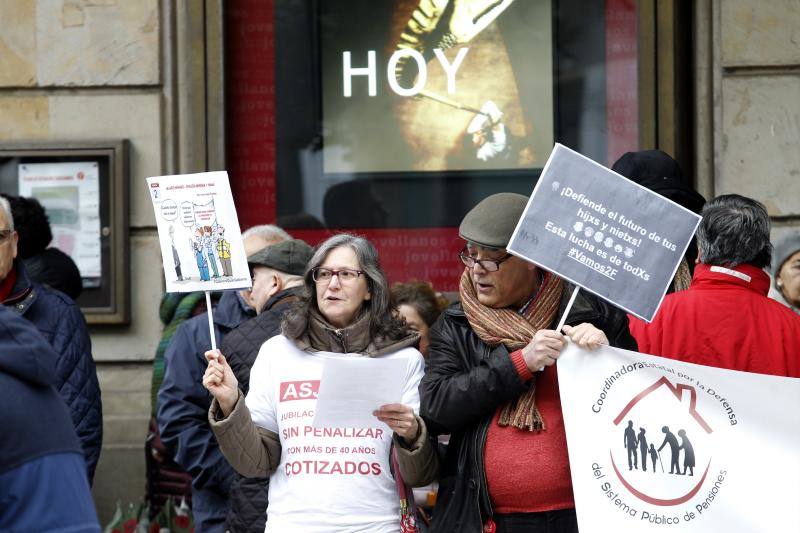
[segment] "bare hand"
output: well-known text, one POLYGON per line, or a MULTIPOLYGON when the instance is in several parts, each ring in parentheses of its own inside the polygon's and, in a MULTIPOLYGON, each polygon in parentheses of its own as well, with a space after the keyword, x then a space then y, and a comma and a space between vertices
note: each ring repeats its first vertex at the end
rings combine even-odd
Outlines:
POLYGON ((563 335, 555 330, 540 329, 534 336, 530 343, 522 349, 522 355, 530 371, 534 372, 542 370, 546 367, 555 363, 566 343, 563 335))
POLYGON ((571 340, 579 346, 591 350, 595 349, 602 345, 608 345, 609 341, 603 331, 588 323, 582 323, 577 326, 563 326, 562 331, 569 336, 571 340))
POLYGON ((208 365, 203 377, 203 385, 214 397, 219 403, 223 413, 226 417, 230 414, 234 407, 238 396, 238 382, 226 360, 222 353, 218 350, 210 350, 205 352, 205 356, 208 362, 208 365))
POLYGON ((411 407, 403 404, 396 403, 382 406, 372 413, 379 420, 387 424, 396 434, 405 439, 409 443, 415 440, 419 431, 419 425, 411 407))

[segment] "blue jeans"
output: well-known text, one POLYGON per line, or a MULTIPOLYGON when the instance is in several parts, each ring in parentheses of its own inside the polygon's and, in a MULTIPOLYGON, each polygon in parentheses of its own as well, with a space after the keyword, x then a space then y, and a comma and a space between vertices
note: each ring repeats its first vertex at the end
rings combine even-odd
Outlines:
POLYGON ((578 527, 575 509, 565 509, 553 511, 533 513, 521 513, 499 514, 494 515, 493 519, 497 526, 496 533, 578 533, 578 527))

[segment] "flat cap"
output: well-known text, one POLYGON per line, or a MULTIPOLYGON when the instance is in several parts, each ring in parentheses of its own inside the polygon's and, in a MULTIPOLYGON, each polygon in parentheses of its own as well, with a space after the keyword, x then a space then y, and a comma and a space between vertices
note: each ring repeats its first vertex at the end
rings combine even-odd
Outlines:
POLYGON ((313 249, 304 241, 297 239, 290 239, 263 248, 247 258, 249 264, 255 266, 262 266, 274 269, 292 275, 301 276, 304 274, 305 268, 313 254, 313 249))
POLYGON ((466 214, 459 227, 459 235, 464 239, 485 247, 498 248, 505 248, 509 242, 515 228, 524 211, 528 201, 528 197, 514 193, 498 193, 485 198, 466 214))

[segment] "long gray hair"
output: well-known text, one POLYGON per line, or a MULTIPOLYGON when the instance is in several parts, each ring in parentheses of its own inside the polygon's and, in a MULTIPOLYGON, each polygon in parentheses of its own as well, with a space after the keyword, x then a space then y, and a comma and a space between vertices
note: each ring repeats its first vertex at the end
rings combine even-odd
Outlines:
POLYGON ((313 279, 313 270, 321 265, 332 250, 345 246, 350 247, 354 252, 366 279, 371 298, 363 302, 361 313, 368 313, 370 317, 370 335, 373 339, 379 337, 390 339, 400 339, 408 332, 404 321, 397 316, 392 305, 387 279, 380 266, 377 250, 366 238, 344 233, 331 237, 319 245, 306 267, 303 277, 305 293, 299 305, 285 315, 282 325, 282 333, 292 340, 304 336, 308 328, 310 310, 317 309, 316 294, 316 284, 313 279))

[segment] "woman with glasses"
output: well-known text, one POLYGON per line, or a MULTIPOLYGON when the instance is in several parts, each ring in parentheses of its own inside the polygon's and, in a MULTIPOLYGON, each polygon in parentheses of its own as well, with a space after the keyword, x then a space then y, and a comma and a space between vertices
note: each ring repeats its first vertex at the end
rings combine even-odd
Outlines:
POLYGON ((377 252, 366 239, 340 233, 320 245, 307 266, 304 278, 306 295, 301 304, 284 318, 281 334, 265 342, 251 371, 250 389, 245 399, 239 391, 236 380, 222 353, 210 351, 205 354, 210 361, 202 382, 214 397, 209 417, 223 453, 236 470, 248 477, 271 475, 266 531, 347 531, 400 532, 400 518, 409 512, 398 496, 397 474, 412 484, 427 484, 436 474, 436 457, 422 420, 415 413, 419 407, 418 386, 423 374, 423 358, 414 347, 419 340, 392 311, 387 281, 379 266, 377 252), (341 427, 329 428, 314 427, 313 420, 324 360, 337 357, 376 357, 401 359, 406 362, 401 402, 382 406, 373 411, 375 424, 366 428, 341 427), (392 467, 391 452, 396 451, 397 467, 392 467))

